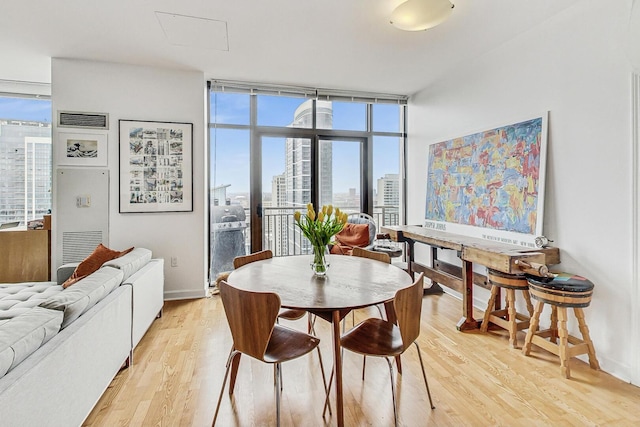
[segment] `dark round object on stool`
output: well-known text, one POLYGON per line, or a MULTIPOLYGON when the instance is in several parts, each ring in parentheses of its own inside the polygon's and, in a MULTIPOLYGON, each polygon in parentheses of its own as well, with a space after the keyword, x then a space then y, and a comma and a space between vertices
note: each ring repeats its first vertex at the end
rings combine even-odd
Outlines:
POLYGON ((556 273, 554 278, 544 278, 527 275, 527 279, 531 296, 535 299, 553 305, 567 307, 586 307, 590 304, 594 286, 592 282, 583 277, 567 273, 556 273))
POLYGON ((524 289, 528 288, 527 277, 523 274, 510 274, 491 269, 488 269, 488 272, 487 276, 490 284, 493 285, 504 288, 513 289, 524 289))

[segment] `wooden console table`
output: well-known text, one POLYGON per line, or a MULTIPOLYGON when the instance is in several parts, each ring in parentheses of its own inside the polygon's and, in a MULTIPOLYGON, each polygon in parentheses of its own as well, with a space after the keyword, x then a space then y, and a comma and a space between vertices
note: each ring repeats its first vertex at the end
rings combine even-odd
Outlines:
POLYGON ((473 316, 473 284, 489 289, 486 276, 472 272, 474 263, 505 273, 514 274, 522 272, 516 261, 523 261, 548 265, 554 265, 560 263, 559 248, 552 247, 529 249, 512 245, 438 231, 415 225, 407 226, 382 226, 380 232, 389 234, 392 240, 407 243, 408 268, 411 275, 415 272, 423 272, 432 282, 434 287, 442 284, 461 293, 463 298, 463 314, 461 319, 457 324, 457 329, 461 331, 476 329, 481 325, 473 316), (432 266, 430 267, 414 262, 414 246, 416 242, 432 246, 432 266), (456 251, 456 255, 462 262, 462 268, 437 259, 437 249, 456 251))
POLYGON ((43 281, 51 281, 51 225, 50 216, 46 216, 44 220, 44 229, 30 230, 25 229, 13 231, 12 229, 0 231, 0 277, 0 283, 9 283, 43 281))

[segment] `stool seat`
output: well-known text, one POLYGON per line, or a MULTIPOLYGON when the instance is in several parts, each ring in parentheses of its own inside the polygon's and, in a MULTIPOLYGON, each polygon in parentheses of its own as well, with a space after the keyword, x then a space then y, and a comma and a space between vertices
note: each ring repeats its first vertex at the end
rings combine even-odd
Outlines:
POLYGON ((596 370, 600 369, 582 309, 590 305, 594 287, 593 283, 583 277, 566 273, 559 273, 550 278, 527 277, 531 296, 537 301, 530 322, 530 327, 525 338, 523 353, 528 356, 530 354, 532 343, 560 357, 561 371, 566 378, 570 378, 569 359, 573 356, 588 353, 590 367, 596 370), (582 339, 569 335, 567 328, 567 308, 573 308, 578 324, 582 339), (549 304, 552 308, 550 329, 538 331, 539 320, 544 304, 549 304))
POLYGON ((481 326, 481 332, 487 332, 490 323, 498 326, 509 331, 509 340, 513 348, 517 348, 517 331, 528 328, 529 326, 530 317, 533 313, 533 306, 531 302, 527 277, 523 274, 509 274, 488 268, 488 280, 491 285, 491 295, 484 316, 481 326), (516 312, 515 301, 515 291, 522 291, 527 307, 528 315, 516 312), (504 288, 506 292, 506 308, 500 309, 500 288, 504 288))
POLYGON ((583 277, 566 273, 559 273, 554 276, 556 277, 546 278, 527 276, 527 279, 530 291, 534 299, 550 304, 566 307, 589 307, 594 287, 592 282, 583 277))

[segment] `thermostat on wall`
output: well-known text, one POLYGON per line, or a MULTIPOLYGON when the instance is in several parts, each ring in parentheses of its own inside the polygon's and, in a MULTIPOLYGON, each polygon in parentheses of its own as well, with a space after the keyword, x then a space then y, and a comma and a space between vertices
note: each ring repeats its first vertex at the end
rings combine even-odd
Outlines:
POLYGON ((80 195, 76 197, 76 204, 77 208, 81 208, 90 207, 91 203, 91 196, 89 195, 80 195))

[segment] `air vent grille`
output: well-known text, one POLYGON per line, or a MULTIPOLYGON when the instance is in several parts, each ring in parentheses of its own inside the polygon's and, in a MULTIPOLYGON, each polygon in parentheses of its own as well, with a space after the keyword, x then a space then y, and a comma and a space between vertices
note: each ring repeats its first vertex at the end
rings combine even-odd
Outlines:
POLYGON ((69 263, 79 262, 81 261, 91 254, 98 244, 103 243, 102 236, 103 238, 102 231, 85 231, 81 232, 62 232, 63 248, 63 257, 62 261, 64 264, 69 263))
POLYGON ((104 113, 94 113, 78 112, 58 111, 58 126, 61 127, 83 128, 98 129, 108 129, 108 114, 104 113))

